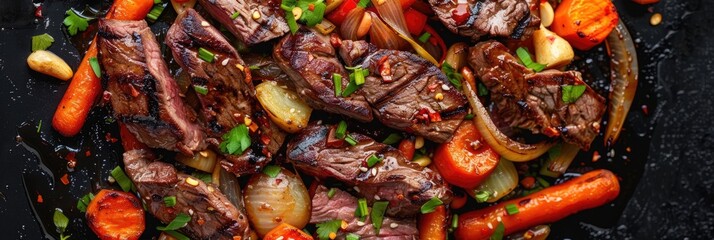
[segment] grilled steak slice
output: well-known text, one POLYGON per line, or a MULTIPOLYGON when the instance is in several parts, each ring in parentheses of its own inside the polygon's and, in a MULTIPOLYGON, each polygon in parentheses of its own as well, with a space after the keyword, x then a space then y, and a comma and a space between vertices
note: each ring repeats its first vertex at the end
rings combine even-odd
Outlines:
POLYGON ((410 162, 395 148, 378 142, 362 134, 350 133, 353 138, 357 140, 358 144, 354 146, 328 147, 326 143, 331 126, 312 124, 302 131, 289 142, 287 148, 287 159, 301 170, 319 178, 333 178, 352 186, 371 203, 377 200, 390 201, 386 215, 397 217, 409 217, 414 216, 420 212, 420 207, 432 198, 437 197, 446 203, 450 202, 452 193, 445 182, 437 172, 410 162), (381 162, 364 172, 360 169, 366 167, 366 160, 372 155, 382 158, 381 162))
POLYGON ((169 73, 166 65, 161 55, 160 48, 153 34, 144 21, 126 21, 101 19, 99 23, 98 38, 99 56, 107 82, 107 90, 112 94, 111 101, 115 117, 126 124, 129 130, 142 142, 153 148, 162 148, 191 154, 195 151, 205 148, 205 134, 197 123, 195 113, 185 105, 180 96, 178 87, 175 81, 169 73))
POLYGON ((349 81, 349 74, 337 58, 335 48, 331 45, 330 38, 307 28, 301 28, 294 34, 286 35, 274 48, 273 56, 283 70, 293 81, 297 93, 301 96, 314 108, 347 116, 366 123, 373 119, 370 107, 364 96, 355 93, 345 98, 335 95, 333 79, 333 73, 342 76, 342 89, 346 88, 349 81))
POLYGON ((312 202, 313 207, 311 213, 310 223, 319 223, 333 220, 340 219, 348 223, 347 227, 338 233, 337 239, 344 239, 347 232, 359 235, 361 239, 380 239, 399 240, 418 239, 419 232, 416 226, 415 218, 397 219, 387 216, 383 219, 381 231, 377 235, 369 217, 365 218, 364 224, 359 223, 359 218, 354 216, 358 205, 358 200, 347 192, 337 189, 332 197, 328 197, 328 193, 329 189, 324 186, 319 185, 316 190, 312 202), (398 224, 395 228, 388 227, 393 224, 398 224))
POLYGON ((253 99, 254 89, 252 84, 250 70, 227 40, 192 8, 178 16, 168 31, 165 42, 171 50, 176 61, 191 76, 191 83, 195 88, 204 89, 207 93, 201 93, 195 92, 200 104, 202 113, 201 117, 206 126, 206 131, 209 137, 208 141, 217 147, 221 140, 221 136, 240 124, 250 125, 255 122, 260 130, 253 134, 251 148, 247 150, 241 156, 227 155, 226 160, 223 164, 229 171, 238 174, 253 172, 266 164, 272 154, 276 153, 284 141, 285 134, 276 127, 272 122, 267 120, 258 103, 253 99), (200 48, 206 49, 216 56, 210 63, 200 58, 198 53, 200 48), (260 139, 271 139, 266 142, 260 139))
POLYGON ((605 109, 605 99, 599 95, 582 81, 581 74, 575 71, 562 72, 555 70, 551 70, 539 73, 535 73, 521 65, 503 44, 493 41, 479 43, 470 49, 469 64, 473 67, 483 83, 490 91, 491 99, 495 105, 495 115, 508 126, 527 129, 536 134, 544 134, 551 137, 562 136, 565 141, 579 146, 583 149, 587 150, 599 131, 601 119, 605 109), (562 90, 564 85, 582 85, 586 87, 585 91, 574 103, 564 103, 562 90))
POLYGON ((190 222, 180 230, 195 239, 231 239, 235 236, 246 237, 249 231, 247 218, 230 203, 228 199, 213 186, 183 173, 178 173, 172 165, 158 161, 153 161, 153 155, 145 150, 133 150, 124 153, 125 170, 136 187, 141 198, 151 214, 164 223, 169 223, 180 213, 184 213, 192 217, 190 222), (176 197, 176 204, 172 207, 166 207, 163 199, 170 196, 176 197))
POLYGON ((354 41, 346 40, 341 42, 340 54, 347 65, 361 67, 369 70, 370 74, 358 92, 365 96, 372 107, 375 116, 386 126, 420 135, 439 143, 448 140, 459 125, 467 113, 466 100, 462 93, 452 86, 445 75, 437 66, 414 54, 404 51, 380 49, 364 41, 354 41))
POLYGON ((249 45, 267 41, 281 36, 286 33, 289 29, 284 18, 284 12, 280 7, 281 1, 277 0, 199 0, 200 4, 219 22, 235 36, 241 41, 249 45), (253 17, 257 13, 258 18, 253 17))
POLYGON ((499 37, 509 37, 515 39, 526 37, 531 35, 533 31, 537 29, 540 24, 540 19, 536 16, 531 14, 528 3, 524 0, 467 0, 462 2, 461 0, 429 0, 433 10, 444 25, 452 32, 477 40, 481 37, 487 35, 499 37))

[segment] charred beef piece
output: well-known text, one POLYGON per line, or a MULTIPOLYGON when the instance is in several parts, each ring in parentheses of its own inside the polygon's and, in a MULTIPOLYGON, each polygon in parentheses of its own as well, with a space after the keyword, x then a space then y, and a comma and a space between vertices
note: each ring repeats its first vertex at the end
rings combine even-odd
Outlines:
POLYGON ((286 33, 289 29, 284 17, 284 11, 280 8, 281 0, 199 0, 199 3, 219 22, 243 43, 250 45, 267 41, 281 36, 286 33), (258 18, 253 17, 255 13, 258 18), (232 16, 237 13, 237 17, 232 16))
POLYGON ((319 185, 316 190, 312 202, 313 207, 311 213, 310 223, 319 223, 339 219, 343 220, 348 223, 347 228, 340 231, 336 239, 344 239, 347 232, 359 235, 361 239, 369 240, 374 239, 404 240, 413 239, 418 239, 419 232, 416 226, 415 218, 397 219, 387 216, 383 219, 381 231, 377 235, 369 217, 365 218, 364 224, 358 224, 359 218, 354 216, 358 205, 357 198, 342 190, 336 189, 334 195, 330 198, 327 193, 330 190, 324 186, 319 185), (394 228, 389 227, 393 222, 398 226, 394 228))
POLYGON ((234 239, 233 236, 246 237, 249 231, 247 218, 230 203, 228 199, 213 186, 186 174, 180 173, 170 164, 154 160, 153 155, 145 150, 133 150, 124 153, 125 170, 136 187, 139 194, 151 214, 164 223, 169 223, 180 213, 184 213, 192 217, 187 225, 179 230, 196 239, 234 239), (176 196, 176 206, 166 208, 163 199, 170 196, 176 196))
POLYGON ((191 154, 195 151, 205 148, 205 134, 197 123, 195 113, 185 105, 180 96, 178 86, 170 74, 160 52, 160 48, 153 34, 144 21, 126 21, 101 19, 99 23, 98 38, 99 56, 107 83, 107 89, 111 94, 111 104, 116 118, 126 124, 129 130, 142 142, 153 148, 161 148, 191 154))
POLYGON ((452 32, 477 40, 481 37, 487 35, 499 37, 509 37, 514 39, 518 39, 529 36, 540 26, 540 19, 536 16, 531 14, 528 3, 524 0, 466 0, 463 4, 461 0, 429 0, 433 10, 444 25, 452 32))
POLYGON ((390 201, 387 211, 387 215, 401 218, 414 216, 418 214, 422 205, 433 197, 437 197, 447 204, 451 201, 452 193, 445 182, 438 173, 428 168, 424 168, 408 160, 395 148, 378 142, 364 135, 355 133, 349 133, 358 142, 354 147, 347 144, 339 147, 328 147, 326 143, 331 126, 312 124, 302 131, 289 142, 287 148, 287 159, 299 169, 313 176, 320 178, 333 178, 354 187, 370 204, 377 200, 390 201), (362 172, 367 166, 366 161, 372 154, 384 160, 366 171, 362 172))
POLYGON ((240 124, 250 125, 254 123, 259 127, 259 131, 253 134, 251 147, 240 156, 230 155, 225 156, 227 161, 221 162, 228 171, 238 174, 255 172, 267 163, 272 155, 276 153, 284 141, 285 134, 267 118, 259 104, 253 99, 254 89, 252 84, 250 70, 235 50, 221 34, 196 12, 191 8, 179 15, 167 33, 165 42, 172 52, 174 58, 183 69, 189 73, 192 86, 208 90, 207 94, 195 93, 202 111, 201 117, 206 126, 206 131, 209 137, 208 141, 217 148, 221 140, 221 136, 240 124), (199 48, 203 48, 216 55, 212 62, 207 62, 199 57, 199 48))
POLYGON ((582 81, 581 73, 574 71, 563 72, 555 70, 551 70, 539 73, 535 73, 521 65, 503 44, 493 41, 478 44, 470 49, 469 64, 473 67, 483 83, 490 91, 491 99, 495 106, 495 115, 508 126, 527 129, 536 134, 544 134, 551 137, 561 136, 565 141, 579 146, 586 151, 599 132, 602 117, 605 111, 605 99, 598 94, 582 81), (586 85, 586 91, 573 103, 565 103, 562 98, 562 90, 564 85, 586 85))
POLYGON ((342 89, 346 88, 349 81, 349 74, 336 56, 336 52, 330 41, 329 37, 303 27, 294 34, 286 35, 274 48, 273 56, 283 70, 292 80, 297 93, 314 108, 347 116, 363 122, 368 122, 373 119, 370 107, 364 96, 356 93, 345 98, 335 95, 333 80, 333 73, 342 76, 342 89))
POLYGON ((463 94, 450 84, 446 76, 437 66, 410 52, 384 49, 378 49, 373 45, 363 41, 354 41, 346 40, 341 42, 340 54, 347 65, 361 67, 369 70, 370 74, 358 92, 366 97, 373 109, 374 115, 386 126, 420 135, 438 143, 448 140, 467 114, 466 99, 463 94))

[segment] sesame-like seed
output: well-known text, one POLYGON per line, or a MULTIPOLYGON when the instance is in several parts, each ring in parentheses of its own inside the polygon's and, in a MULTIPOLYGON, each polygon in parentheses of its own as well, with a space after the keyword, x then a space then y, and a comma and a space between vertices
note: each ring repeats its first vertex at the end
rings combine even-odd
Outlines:
POLYGON ((660 24, 662 21, 662 15, 660 13, 656 13, 652 15, 650 19, 650 23, 652 26, 656 26, 660 24))
POLYGON ((362 172, 366 172, 370 170, 369 169, 365 167, 361 167, 358 169, 362 172))
POLYGON ((117 181, 111 176, 108 176, 107 180, 109 181, 107 182, 113 183, 117 181))
POLYGON ((360 226, 360 227, 365 225, 365 223, 361 221, 357 221, 357 225, 360 226))
POLYGON ((438 93, 434 96, 435 100, 440 101, 444 99, 444 97, 442 93, 438 93))
POLYGON ((257 20, 261 18, 261 15, 259 11, 255 10, 254 12, 253 10, 252 17, 255 20, 257 20))
POLYGON ((276 240, 281 240, 285 237, 282 236, 278 236, 280 237, 276 238, 276 240))
POLYGON ((185 179, 186 183, 192 186, 197 186, 199 184, 198 180, 197 180, 193 178, 189 177, 185 179))
POLYGON ((371 172, 372 176, 376 176, 377 172, 377 169, 376 168, 372 168, 371 172))
POLYGON ((450 91, 450 87, 448 85, 444 84, 442 84, 442 90, 448 91, 449 89, 450 91))
POLYGON ((489 229, 493 229, 493 227, 492 223, 489 222, 487 225, 489 229))
POLYGON ((398 227, 399 225, 396 223, 391 223, 390 226, 390 228, 394 228, 393 229, 398 227))
POLYGON ((193 215, 194 211, 191 209, 188 210, 189 215, 193 215))
POLYGON ((210 26, 210 24, 208 22, 204 21, 202 21, 201 24, 201 26, 206 27, 210 26))
POLYGON ((223 60, 221 64, 223 65, 221 66, 226 66, 228 64, 229 60, 229 58, 227 58, 223 60))
POLYGON ((236 64, 236 66, 240 71, 244 71, 245 66, 244 68, 244 66, 240 64, 236 64))
POLYGON ((382 199, 377 195, 376 196, 375 194, 374 199, 378 201, 382 199))
POLYGON ((356 186, 353 187, 353 188, 356 192, 360 192, 359 188, 356 186))

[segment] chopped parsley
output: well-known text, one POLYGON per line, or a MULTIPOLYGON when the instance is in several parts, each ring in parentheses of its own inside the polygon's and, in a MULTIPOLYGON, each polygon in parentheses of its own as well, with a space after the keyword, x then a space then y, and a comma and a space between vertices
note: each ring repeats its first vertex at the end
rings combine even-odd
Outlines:
POLYGON ((444 62, 442 65, 441 69, 447 77, 450 83, 458 89, 462 89, 462 84, 461 82, 463 78, 461 74, 458 73, 456 69, 455 69, 450 65, 448 63, 444 62))
POLYGON ((337 233, 340 228, 342 224, 343 220, 341 220, 337 219, 337 220, 326 221, 326 222, 316 224, 316 231, 318 235, 318 239, 323 240, 328 240, 331 233, 337 234, 337 233))
POLYGON ((522 47, 519 47, 516 52, 521 62, 528 68, 536 72, 539 72, 545 69, 546 65, 535 62, 532 60, 528 50, 522 47))
POLYGON ((281 9, 285 10, 285 15, 288 26, 293 34, 299 29, 298 21, 310 27, 314 26, 323 21, 326 8, 326 5, 323 0, 282 0, 281 5, 281 9), (298 19, 293 14, 293 8, 300 8, 301 12, 298 19))
POLYGON ((577 101, 582 95, 586 89, 586 85, 563 85, 562 87, 561 85, 562 93, 562 101, 569 104, 569 103, 573 103, 577 101))
POLYGON ((54 38, 50 35, 46 33, 39 35, 37 35, 32 37, 32 51, 45 50, 51 46, 54 41, 54 38))
POLYGON ((58 208, 56 208, 53 215, 53 222, 57 230, 60 234, 60 239, 63 240, 67 239, 71 236, 65 236, 64 233, 69 222, 69 220, 64 214, 62 210, 58 208))
POLYGON ((245 124, 240 124, 232 129, 227 133, 222 136, 222 141, 219 147, 222 152, 233 155, 238 155, 244 152, 251 144, 251 140, 249 135, 248 128, 245 124))
POLYGON ((269 165, 265 167, 264 168, 262 172, 267 175, 271 178, 275 178, 280 172, 281 171, 281 167, 274 165, 269 165))
POLYGON ((67 28, 70 35, 72 36, 76 35, 78 31, 85 31, 87 28, 89 24, 87 19, 82 17, 78 15, 71 9, 66 12, 66 16, 67 15, 63 21, 63 23, 67 28))

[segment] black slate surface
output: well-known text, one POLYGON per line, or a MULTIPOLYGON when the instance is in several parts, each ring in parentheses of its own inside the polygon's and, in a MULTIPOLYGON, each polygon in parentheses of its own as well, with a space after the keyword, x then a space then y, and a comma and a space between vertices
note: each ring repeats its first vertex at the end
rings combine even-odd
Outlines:
MULTIPOLYGON (((616 168, 623 182, 623 191, 614 204, 583 212, 553 225, 552 239, 712 239, 714 235, 714 155, 714 126, 714 80, 713 75, 714 41, 714 6, 712 1, 663 1, 652 6, 651 11, 663 13, 663 24, 655 27, 649 25, 650 10, 646 7, 632 3, 628 0, 615 0, 622 18, 635 37, 641 62, 640 87, 623 135, 626 143, 644 147, 633 150, 632 155, 619 152, 599 165, 616 168), (644 114, 641 105, 647 105, 649 114, 644 114)), ((31 1, 25 0, 0 0, 0 114, 0 208, 0 230, 3 239, 41 239, 44 235, 32 214, 21 183, 21 172, 43 175, 37 169, 37 157, 15 141, 18 127, 24 122, 36 123, 43 120, 42 135, 53 144, 71 147, 83 147, 88 142, 100 142, 92 148, 93 156, 83 160, 102 169, 111 169, 119 157, 114 144, 104 141, 106 129, 114 130, 110 125, 96 119, 83 130, 87 133, 78 139, 63 138, 52 131, 50 125, 52 115, 68 84, 29 71, 24 60, 29 53, 31 36, 47 32, 54 36, 56 41, 50 49, 76 68, 81 56, 64 35, 61 26, 64 10, 76 5, 77 1, 46 1, 44 6, 46 18, 34 24, 31 1)), ((95 187, 87 181, 72 179, 72 194, 63 194, 57 199, 45 199, 45 203, 71 201, 95 187)), ((92 237, 79 219, 69 224, 76 239, 92 237)), ((96 174, 84 168, 75 173, 80 178, 91 176, 105 179, 107 170, 96 174)))

